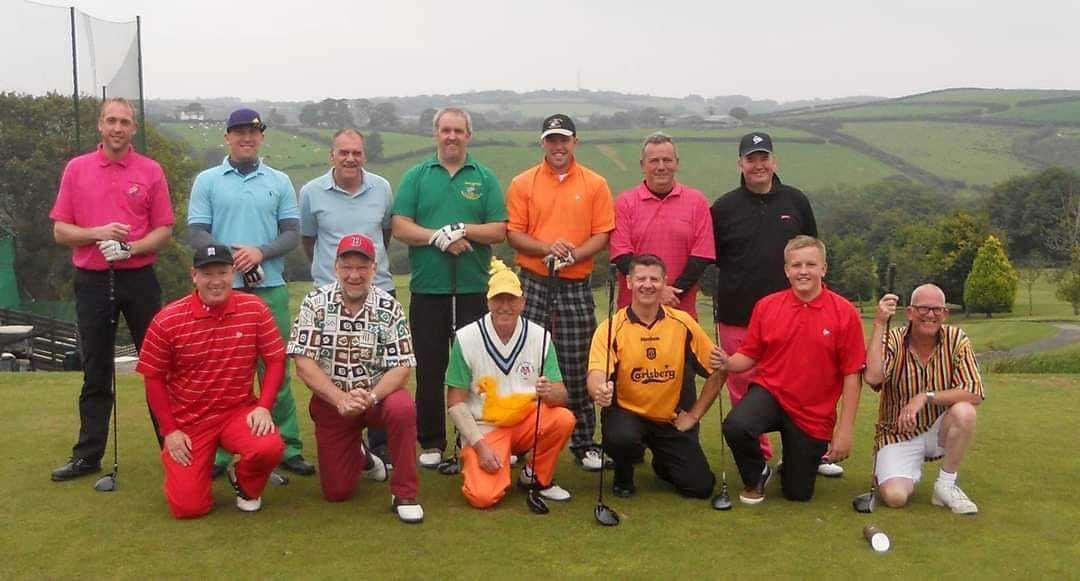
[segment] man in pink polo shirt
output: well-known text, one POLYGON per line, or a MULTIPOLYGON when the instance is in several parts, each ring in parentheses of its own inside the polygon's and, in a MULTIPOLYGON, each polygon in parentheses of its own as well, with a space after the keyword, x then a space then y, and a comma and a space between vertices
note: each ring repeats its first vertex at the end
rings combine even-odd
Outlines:
POLYGON ((161 290, 152 267, 158 251, 170 238, 174 221, 166 179, 159 163, 134 151, 130 143, 137 128, 133 106, 125 99, 113 98, 103 101, 97 126, 102 140, 95 151, 73 158, 65 168, 55 204, 49 215, 54 222, 55 242, 73 248, 74 286, 84 377, 79 403, 81 431, 69 461, 52 472, 52 481, 63 481, 99 471, 108 436, 108 426, 113 400, 111 381, 113 370, 116 313, 122 313, 138 349, 153 316, 161 309, 161 290), (113 288, 110 293, 110 269, 115 271, 113 288))
POLYGON ((661 258, 673 276, 671 285, 665 285, 661 292, 661 303, 685 311, 697 319, 696 300, 699 279, 708 265, 716 260, 709 204, 702 192, 679 183, 676 179, 679 163, 678 152, 672 138, 662 133, 654 133, 646 138, 642 146, 640 164, 645 179, 639 185, 620 194, 615 203, 616 226, 610 240, 610 257, 618 268, 618 308, 631 304, 631 292, 625 281, 631 259, 634 255, 653 254, 661 258))

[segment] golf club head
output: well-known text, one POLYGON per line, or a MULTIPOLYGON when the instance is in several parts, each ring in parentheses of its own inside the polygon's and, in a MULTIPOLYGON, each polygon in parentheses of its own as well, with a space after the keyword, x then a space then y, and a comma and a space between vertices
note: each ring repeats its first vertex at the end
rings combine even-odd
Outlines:
POLYGON ((437 471, 438 473, 444 475, 455 475, 460 473, 460 463, 457 457, 455 456, 438 464, 437 471))
POLYGON ((109 492, 117 490, 117 479, 115 473, 110 473, 100 478, 95 482, 94 489, 100 492, 109 492))
POLYGON ((535 488, 529 490, 526 499, 526 503, 530 510, 535 514, 549 514, 549 509, 546 503, 535 488))
POLYGON ((594 509, 594 514, 596 521, 605 526, 617 526, 620 522, 620 517, 613 509, 599 502, 594 509))
POLYGON ((720 493, 714 496, 711 501, 711 505, 713 509, 723 511, 731 510, 733 506, 726 486, 721 489, 720 493))
POLYGON ((289 478, 285 475, 281 473, 276 470, 271 472, 269 480, 271 483, 277 486, 285 486, 289 484, 289 478))
POLYGON ((875 502, 875 496, 873 492, 868 492, 859 495, 854 498, 852 502, 853 509, 857 512, 862 513, 873 513, 875 502))

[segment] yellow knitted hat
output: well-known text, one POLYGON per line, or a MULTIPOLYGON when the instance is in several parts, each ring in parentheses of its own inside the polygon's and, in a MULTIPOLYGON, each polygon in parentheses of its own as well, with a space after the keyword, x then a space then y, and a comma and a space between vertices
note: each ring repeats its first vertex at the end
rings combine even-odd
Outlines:
POLYGON ((519 297, 523 296, 522 288, 518 276, 501 261, 494 256, 491 261, 489 287, 487 294, 488 299, 502 293, 507 293, 519 297))

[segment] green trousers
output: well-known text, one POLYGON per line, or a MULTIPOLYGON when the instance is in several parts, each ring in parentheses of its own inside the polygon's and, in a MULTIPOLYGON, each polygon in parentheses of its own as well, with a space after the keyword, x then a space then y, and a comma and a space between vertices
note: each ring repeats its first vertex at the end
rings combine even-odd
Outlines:
MULTIPOLYGON (((287 359, 284 379, 278 392, 272 412, 272 418, 286 446, 283 457, 284 461, 301 454, 302 448, 296 411, 296 404, 291 391, 290 366, 287 359)), ((261 298, 271 310, 275 323, 282 335, 283 341, 288 342, 291 318, 289 311, 289 295, 287 285, 253 289, 254 293, 261 298)), ((216 452, 215 464, 225 466, 232 460, 232 454, 220 448, 216 452)), ((258 374, 261 382, 264 367, 260 361, 258 368, 258 374)))

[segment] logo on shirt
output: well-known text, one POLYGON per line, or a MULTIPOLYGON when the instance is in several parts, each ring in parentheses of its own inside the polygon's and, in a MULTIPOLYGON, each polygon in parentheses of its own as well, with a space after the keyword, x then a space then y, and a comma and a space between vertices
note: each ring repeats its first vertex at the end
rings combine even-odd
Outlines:
POLYGON ((657 353, 657 351, 655 347, 650 347, 646 349, 646 355, 647 359, 651 360, 656 359, 657 353))
POLYGON ((664 369, 646 368, 633 368, 631 371, 631 380, 636 383, 646 384, 663 383, 673 381, 676 377, 676 371, 668 365, 664 369))
POLYGON ((825 336, 829 336, 831 333, 829 329, 828 328, 824 328, 822 332, 822 335, 825 336))
POLYGON ((136 183, 132 183, 128 189, 127 194, 133 196, 138 195, 140 191, 140 186, 136 183))
POLYGON ((792 217, 791 216, 786 214, 782 214, 780 217, 781 222, 786 222, 791 221, 792 217))
POLYGON ((535 370, 534 365, 530 362, 521 362, 517 368, 517 372, 522 379, 526 379, 531 378, 535 370))
POLYGON ((481 192, 480 192, 482 184, 478 182, 464 182, 464 189, 460 190, 460 195, 466 199, 471 200, 478 200, 481 196, 481 192))

